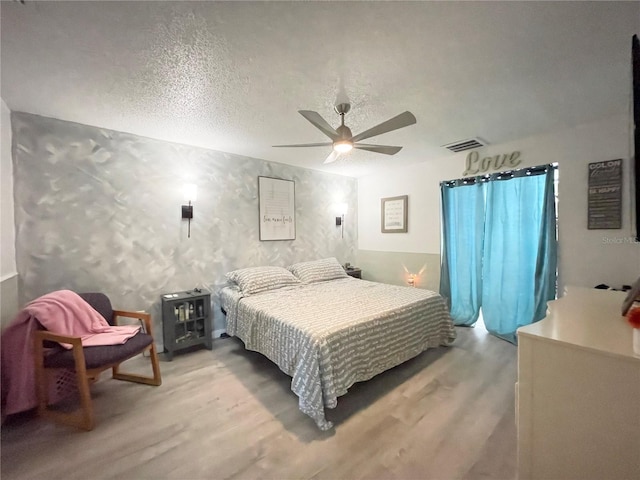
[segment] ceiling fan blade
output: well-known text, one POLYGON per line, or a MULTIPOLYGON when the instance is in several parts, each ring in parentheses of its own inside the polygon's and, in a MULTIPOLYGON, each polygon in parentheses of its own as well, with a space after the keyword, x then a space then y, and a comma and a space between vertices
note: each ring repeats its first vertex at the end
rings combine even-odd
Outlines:
POLYGON ((393 155, 399 152, 403 147, 397 146, 374 145, 364 144, 355 144, 354 147, 355 148, 388 155, 393 155))
POLYGON ((326 164, 327 164, 331 163, 335 161, 339 158, 340 154, 334 150, 332 150, 332 152, 330 154, 323 163, 326 164))
POLYGON ((326 135, 333 140, 339 139, 339 135, 334 128, 315 111, 299 110, 298 112, 326 135))
POLYGON ((319 143, 301 144, 281 145, 275 145, 271 147, 315 147, 326 146, 330 146, 333 144, 330 142, 327 142, 323 143, 319 143))
POLYGON ((416 118, 411 112, 406 111, 398 115, 355 136, 350 139, 354 142, 402 128, 416 123, 416 118))

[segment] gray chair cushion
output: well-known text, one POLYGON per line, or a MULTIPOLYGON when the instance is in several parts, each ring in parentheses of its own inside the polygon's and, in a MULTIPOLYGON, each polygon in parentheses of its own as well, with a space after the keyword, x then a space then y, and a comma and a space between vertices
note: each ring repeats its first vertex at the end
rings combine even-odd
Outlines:
MULTIPOLYGON (((83 348, 85 359, 86 369, 92 369, 123 361, 133 356, 151 344, 153 340, 151 336, 145 333, 139 332, 134 336, 127 340, 124 344, 86 347, 83 348)), ((72 350, 68 350, 61 348, 44 357, 44 368, 74 368, 75 364, 72 350)))

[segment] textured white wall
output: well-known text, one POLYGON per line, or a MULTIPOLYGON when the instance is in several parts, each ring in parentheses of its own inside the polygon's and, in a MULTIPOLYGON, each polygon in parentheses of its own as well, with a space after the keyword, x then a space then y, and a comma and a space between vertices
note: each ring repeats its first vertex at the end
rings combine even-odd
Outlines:
POLYGON ((21 279, 21 301, 26 301, 53 290, 64 288, 80 291, 103 291, 121 308, 150 310, 160 326, 160 294, 202 287, 213 291, 216 331, 225 328, 216 296, 217 288, 225 282, 225 272, 239 268, 260 265, 286 265, 299 261, 335 256, 341 262, 354 262, 357 230, 357 184, 356 179, 194 147, 166 142, 49 118, 14 112, 12 117, 16 147, 15 180, 17 268, 21 279), (258 241, 258 175, 295 180, 296 239, 292 241, 258 241), (187 222, 180 219, 184 183, 197 183, 198 191, 191 228, 191 238, 187 238, 187 222), (342 239, 331 204, 337 201, 347 202, 349 212, 342 239))
POLYGON ((0 105, 0 198, 0 282, 16 273, 15 237, 14 214, 13 183, 13 172, 11 150, 12 138, 10 116, 10 110, 2 99, 0 105))
MULTIPOLYGON (((547 135, 527 138, 506 144, 487 146, 480 151, 481 157, 516 151, 521 151, 522 167, 558 162, 560 171, 559 194, 559 271, 561 285, 574 285, 592 287, 599 283, 617 286, 630 283, 640 275, 640 244, 632 242, 631 202, 630 197, 630 137, 628 116, 620 115, 591 124, 547 135), (588 162, 624 158, 623 217, 623 228, 619 230, 587 230, 587 198, 588 162)), ((420 164, 358 179, 359 220, 358 249, 363 250, 438 254, 440 250, 440 212, 439 181, 463 177, 467 152, 461 152, 420 164), (409 234, 381 234, 380 229, 380 197, 409 194, 409 234)))

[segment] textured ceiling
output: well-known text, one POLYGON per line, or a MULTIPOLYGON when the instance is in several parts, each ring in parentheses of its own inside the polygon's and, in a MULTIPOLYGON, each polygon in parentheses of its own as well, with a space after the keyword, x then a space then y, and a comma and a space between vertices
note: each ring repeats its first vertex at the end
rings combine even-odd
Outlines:
POLYGON ((448 154, 440 145, 475 136, 496 144, 594 121, 630 111, 630 36, 640 31, 640 2, 299 2, 25 2, 1 2, 1 95, 11 110, 23 111, 167 140, 358 177, 386 167, 446 158, 448 154), (405 146, 395 157, 359 151, 326 167, 322 163, 330 148, 276 149, 270 145, 328 141, 326 137, 296 112, 300 109, 316 110, 335 127, 340 121, 331 106, 347 97, 353 106, 345 121, 355 134, 408 109, 416 115, 418 124, 370 139, 366 142, 405 146))

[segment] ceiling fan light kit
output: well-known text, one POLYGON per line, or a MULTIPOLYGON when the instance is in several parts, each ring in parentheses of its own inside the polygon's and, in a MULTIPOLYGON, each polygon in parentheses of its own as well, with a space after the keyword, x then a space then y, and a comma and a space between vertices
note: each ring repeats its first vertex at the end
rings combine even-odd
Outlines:
POLYGON ((346 140, 344 141, 338 141, 334 142, 333 147, 334 150, 339 153, 346 153, 352 150, 353 149, 353 145, 350 141, 346 140))
POLYGON ((332 142, 322 143, 284 145, 277 145, 273 147, 305 147, 332 146, 332 151, 324 163, 330 163, 338 159, 341 154, 350 152, 354 148, 389 155, 393 155, 399 152, 403 147, 397 146, 377 145, 356 143, 362 140, 408 126, 416 123, 416 118, 411 112, 406 111, 384 122, 354 136, 351 131, 344 123, 344 115, 350 111, 351 106, 347 103, 340 103, 333 108, 341 119, 341 124, 335 129, 315 111, 299 110, 300 114, 332 140, 332 142))

